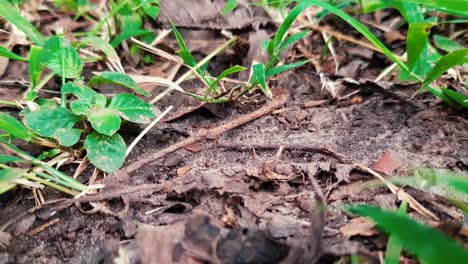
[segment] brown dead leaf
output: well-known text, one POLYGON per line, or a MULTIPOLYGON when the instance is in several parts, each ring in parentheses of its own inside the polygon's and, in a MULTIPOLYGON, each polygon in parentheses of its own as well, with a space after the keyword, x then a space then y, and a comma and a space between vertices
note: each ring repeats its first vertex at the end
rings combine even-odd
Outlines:
POLYGON ((380 158, 378 161, 373 164, 371 168, 376 171, 389 175, 392 173, 401 166, 401 163, 395 156, 391 151, 386 151, 380 158))
POLYGON ((385 33, 384 35, 385 41, 388 44, 390 44, 396 41, 403 40, 407 39, 406 38, 399 30, 393 30, 395 31, 390 31, 385 33))
POLYGON ((0 78, 3 75, 6 70, 7 67, 9 63, 9 59, 5 57, 0 57, 0 78))
MULTIPOLYGON (((23 98, 23 94, 24 90, 20 88, 13 88, 15 87, 10 88, 4 87, 0 87, 0 96, 1 100, 4 100, 12 102, 19 101, 23 98)), ((0 63, 1 64, 1 60, 0 63)), ((0 66, 1 69, 1 65, 0 66)))
POLYGON ((196 153, 202 151, 203 149, 202 145, 200 143, 196 142, 196 143, 191 144, 184 147, 184 149, 188 150, 188 151, 196 153))
POLYGON ((373 228, 375 224, 371 222, 371 221, 364 217, 358 217, 352 219, 346 224, 339 229, 344 236, 350 237, 358 235, 363 236, 372 236, 378 234, 379 232, 373 228))
POLYGON ((182 27, 205 29, 239 29, 249 27, 254 27, 258 24, 269 20, 263 8, 254 6, 249 4, 250 1, 242 0, 238 1, 238 7, 234 10, 225 16, 222 15, 223 10, 226 2, 222 0, 174 0, 170 1, 161 1, 160 5, 161 11, 159 17, 160 22, 164 25, 169 26, 169 17, 175 26, 182 27))
POLYGON ((11 236, 10 234, 6 232, 0 231, 0 247, 1 245, 5 246, 8 246, 10 244, 11 236))
POLYGON ((177 173, 178 177, 183 177, 187 176, 188 172, 192 169, 192 166, 185 166, 181 167, 177 169, 177 173))

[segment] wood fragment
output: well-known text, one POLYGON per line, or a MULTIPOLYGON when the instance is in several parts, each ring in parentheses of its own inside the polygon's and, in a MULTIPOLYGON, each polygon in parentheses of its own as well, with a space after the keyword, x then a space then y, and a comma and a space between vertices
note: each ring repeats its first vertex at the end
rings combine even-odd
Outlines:
POLYGON ((29 234, 27 235, 34 236, 38 234, 46 229, 50 226, 51 226, 59 222, 61 220, 58 218, 56 218, 34 229, 27 233, 29 234))

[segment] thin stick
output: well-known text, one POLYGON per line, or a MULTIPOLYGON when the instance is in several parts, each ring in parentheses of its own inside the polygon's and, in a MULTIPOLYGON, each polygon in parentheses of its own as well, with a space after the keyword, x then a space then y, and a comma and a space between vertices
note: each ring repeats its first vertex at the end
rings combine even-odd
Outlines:
POLYGON ((137 136, 127 149, 126 154, 127 157, 129 154, 140 140, 166 115, 173 109, 173 106, 170 106, 154 120, 137 136))
POLYGON ((60 219, 58 218, 56 218, 32 230, 28 233, 28 235, 33 236, 38 234, 43 231, 50 226, 55 224, 59 222, 60 219))
POLYGON ((435 215, 423 206, 415 199, 410 195, 387 180, 385 178, 375 171, 366 166, 361 164, 355 163, 354 165, 358 168, 365 171, 380 180, 389 188, 391 192, 397 196, 399 200, 406 200, 410 206, 412 208, 416 211, 425 216, 431 218, 436 221, 437 221, 441 220, 435 215))
POLYGON ((127 166, 116 172, 117 173, 130 173, 135 171, 150 163, 151 163, 179 149, 191 144, 208 139, 215 139, 226 132, 266 115, 269 114, 276 109, 285 104, 288 98, 286 94, 280 94, 275 99, 259 109, 248 114, 243 115, 234 120, 228 122, 217 127, 209 129, 201 129, 194 135, 176 143, 153 154, 143 158, 127 166))

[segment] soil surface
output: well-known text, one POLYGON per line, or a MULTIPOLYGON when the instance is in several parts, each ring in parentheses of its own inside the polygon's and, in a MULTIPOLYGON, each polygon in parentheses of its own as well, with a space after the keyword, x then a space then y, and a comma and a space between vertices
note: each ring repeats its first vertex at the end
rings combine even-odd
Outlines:
MULTIPOLYGON (((203 140, 185 147, 147 165, 123 179, 113 179, 114 174, 100 180, 113 191, 125 186, 143 186, 149 184, 171 184, 160 190, 134 192, 99 202, 72 204, 59 209, 30 210, 36 205, 31 190, 18 188, 0 197, 0 263, 132 263, 242 263, 334 263, 340 260, 346 263, 352 255, 359 255, 370 263, 379 263, 388 238, 374 229, 368 220, 347 213, 344 207, 351 204, 371 204, 390 209, 397 209, 400 202, 380 181, 354 164, 362 164, 373 168, 383 175, 405 177, 416 167, 444 168, 462 171, 468 171, 468 121, 462 113, 453 110, 426 93, 421 93, 409 99, 417 89, 417 85, 381 81, 377 84, 371 81, 388 62, 380 55, 371 53, 366 59, 352 51, 362 47, 342 42, 337 49, 342 71, 335 75, 333 61, 330 57, 323 61, 321 76, 311 64, 283 74, 269 81, 274 93, 287 93, 288 102, 269 114, 229 131, 214 139, 203 140), (337 87, 339 96, 332 98, 325 85, 337 87)), ((258 109, 269 102, 259 93, 233 103, 219 105, 209 104, 173 120, 161 123, 142 139, 126 161, 126 166, 195 134, 202 129, 214 128, 258 109)), ((439 225, 462 226, 464 215, 443 198, 408 187, 403 189, 439 218, 439 225)), ((171 104, 178 112, 200 103, 195 99, 175 93, 164 98, 158 106, 163 110, 171 104)), ((214 58, 210 68, 215 69, 247 60, 231 50, 214 58), (236 63, 228 62, 237 55, 236 63)), ((10 62, 2 80, 20 80, 27 70, 10 62)), ((144 127, 127 125, 122 133, 128 145, 144 127)), ((42 192, 47 201, 64 198, 63 194, 48 189, 42 192)), ((313 32, 308 43, 320 44, 322 40, 319 34, 313 32)), ((429 220, 411 209, 408 214, 422 221, 429 220)), ((309 53, 320 54, 322 46, 316 44, 309 53)), ((77 165, 65 165, 64 170, 72 174, 77 165)), ((197 83, 188 82, 184 88, 197 89, 197 83)), ((90 168, 78 179, 85 181, 90 175, 90 168)), ((299 51, 302 47, 295 47, 288 56, 299 51)), ((413 262, 409 256, 402 256, 406 261, 413 262)), ((1 88, 6 93, 12 86, 1 88)), ((153 94, 163 91, 158 87, 153 94)), ((193 31, 185 24, 187 32, 193 31)), ((144 67, 137 70, 149 71, 144 67)))

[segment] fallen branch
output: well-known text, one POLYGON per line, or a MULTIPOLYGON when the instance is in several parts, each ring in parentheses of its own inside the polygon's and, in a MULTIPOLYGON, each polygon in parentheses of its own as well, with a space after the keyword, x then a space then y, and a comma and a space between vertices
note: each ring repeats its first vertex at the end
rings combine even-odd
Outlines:
POLYGON ((268 103, 259 109, 248 114, 243 115, 233 120, 214 128, 208 129, 201 129, 192 136, 176 143, 170 146, 150 155, 143 158, 121 169, 114 173, 131 173, 141 168, 146 165, 166 156, 167 155, 186 146, 193 144, 197 142, 209 139, 215 139, 221 135, 233 129, 264 116, 269 114, 287 102, 287 94, 278 94, 276 99, 268 103))

